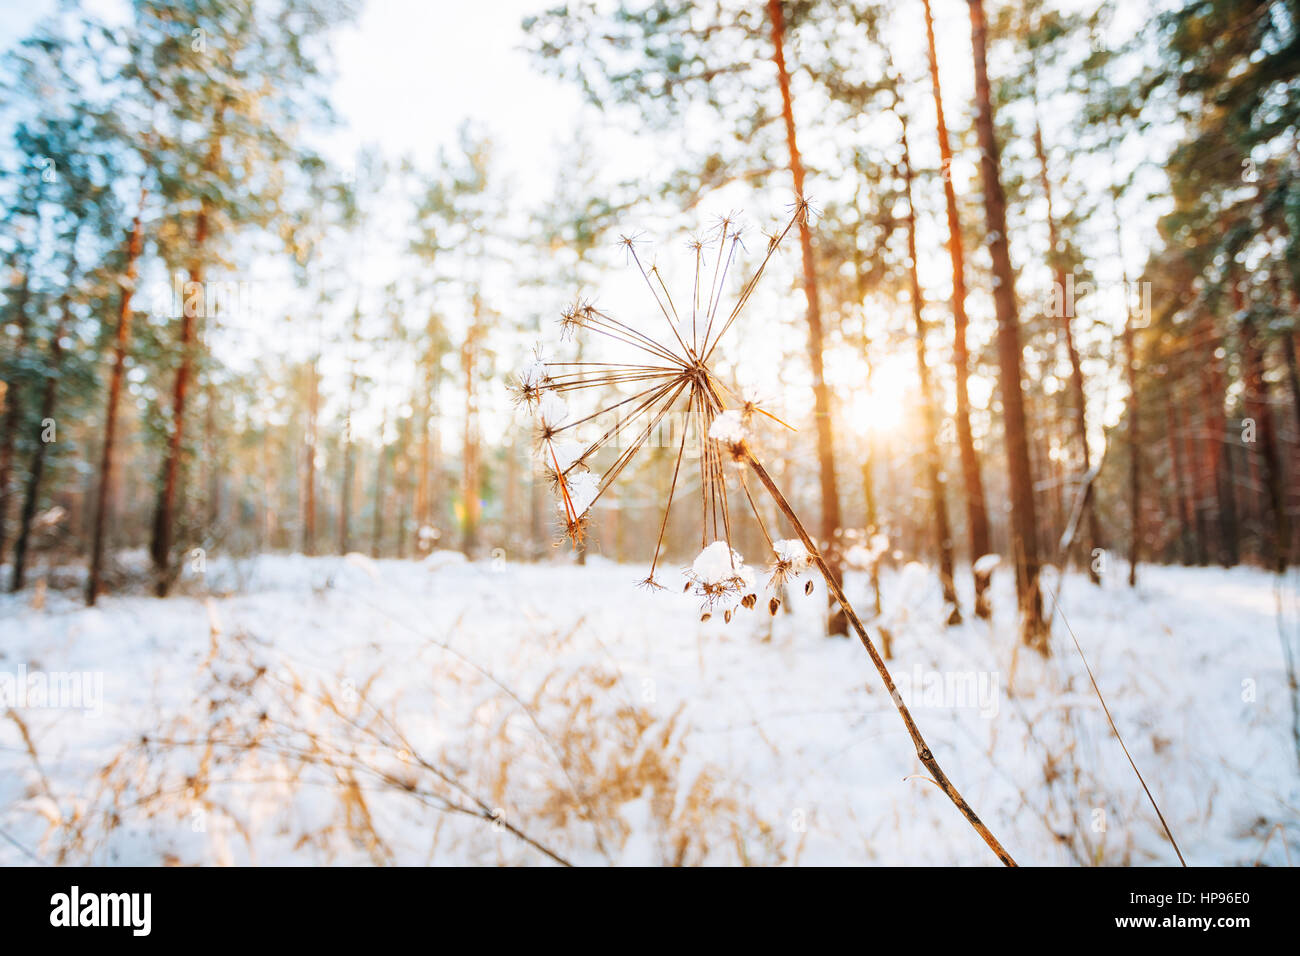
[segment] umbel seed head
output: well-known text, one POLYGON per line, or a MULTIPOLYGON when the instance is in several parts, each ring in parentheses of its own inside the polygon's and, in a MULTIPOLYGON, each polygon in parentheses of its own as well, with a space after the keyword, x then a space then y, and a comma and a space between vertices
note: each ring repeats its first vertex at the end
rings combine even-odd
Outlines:
POLYGON ((787 553, 769 534, 745 482, 746 468, 732 468, 727 461, 743 465, 754 462, 749 446, 752 427, 759 414, 789 428, 748 394, 740 397, 718 377, 710 363, 720 341, 740 317, 772 257, 791 230, 807 213, 806 204, 798 204, 783 228, 772 235, 758 268, 742 283, 729 311, 723 308, 733 266, 744 249, 734 214, 721 217, 707 242, 693 242, 694 284, 688 293, 672 296, 657 265, 644 266, 637 236, 623 237, 621 244, 649 290, 663 327, 657 334, 615 317, 586 299, 577 299, 560 316, 560 338, 590 337, 630 353, 623 359, 592 361, 545 360, 537 351, 517 377, 515 399, 538 419, 537 449, 557 494, 564 536, 576 544, 584 540, 591 510, 652 437, 666 416, 676 414, 691 426, 682 429, 649 575, 641 583, 653 588, 673 504, 680 489, 696 483, 680 481, 684 461, 698 461, 701 554, 687 571, 684 591, 693 591, 701 600, 702 621, 719 610, 729 622, 738 608, 752 609, 758 602, 758 582, 754 571, 731 546, 734 525, 730 503, 745 501, 776 560, 769 585, 774 588, 800 569, 805 555, 787 553), (593 414, 571 409, 568 399, 607 394, 593 414), (579 440, 578 428, 596 422, 615 422, 593 440, 579 440), (687 437, 700 442, 699 455, 685 456, 687 437))

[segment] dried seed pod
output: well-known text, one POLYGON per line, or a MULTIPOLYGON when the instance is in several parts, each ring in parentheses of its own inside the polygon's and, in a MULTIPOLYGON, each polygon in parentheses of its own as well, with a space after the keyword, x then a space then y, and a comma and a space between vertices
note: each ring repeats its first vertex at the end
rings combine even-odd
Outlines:
POLYGON ((812 595, 814 588, 814 583, 811 579, 806 582, 804 590, 806 595, 812 595))
POLYGON ((755 606, 757 599, 757 595, 754 593, 749 593, 742 600, 742 606, 747 609, 751 609, 755 606))
POLYGON ((685 584, 683 590, 683 594, 689 591, 692 585, 692 582, 688 580, 685 584))
POLYGON ((775 616, 780 605, 780 600, 774 596, 769 603, 769 611, 770 615, 775 616))
POLYGON ((705 611, 700 618, 701 622, 707 622, 711 617, 711 613, 705 611))
POLYGON ((732 610, 729 609, 724 612, 724 622, 729 623, 732 617, 732 610))

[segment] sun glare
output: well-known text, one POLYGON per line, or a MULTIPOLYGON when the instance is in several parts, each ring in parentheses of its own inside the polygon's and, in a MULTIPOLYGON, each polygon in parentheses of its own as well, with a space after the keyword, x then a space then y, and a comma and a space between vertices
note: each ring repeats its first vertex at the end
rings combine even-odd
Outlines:
POLYGON ((896 432, 903 426, 914 385, 914 371, 904 362, 892 357, 876 363, 871 372, 869 384, 857 390, 850 403, 850 425, 858 435, 880 435, 896 432))

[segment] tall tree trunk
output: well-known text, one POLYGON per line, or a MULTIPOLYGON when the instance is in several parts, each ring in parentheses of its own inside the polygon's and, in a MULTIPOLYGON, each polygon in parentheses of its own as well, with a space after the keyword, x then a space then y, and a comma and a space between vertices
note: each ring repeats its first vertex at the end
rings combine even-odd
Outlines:
POLYGON ((400 560, 406 557, 407 535, 413 491, 409 451, 411 443, 411 417, 399 418, 398 440, 394 458, 394 487, 397 507, 396 520, 396 557, 400 560))
POLYGON ((262 490, 262 511, 259 523, 259 551, 265 551, 271 547, 274 524, 272 458, 270 448, 271 443, 270 424, 265 424, 263 429, 260 447, 262 490))
POLYGON ((1254 447, 1246 446, 1247 454, 1255 453, 1259 463, 1270 520, 1263 523, 1266 528, 1267 551, 1270 567, 1279 573, 1285 572, 1288 561, 1290 546, 1289 522, 1285 499, 1285 489, 1274 419, 1264 372, 1263 345, 1253 316, 1238 286, 1234 285, 1234 296, 1237 303, 1241 329, 1244 389, 1244 403, 1247 414, 1255 423, 1254 447))
POLYGON ((1137 585, 1137 566, 1141 552, 1142 523, 1140 474, 1141 470, 1141 442, 1139 412, 1139 395, 1137 383, 1134 324, 1132 310, 1126 307, 1125 325, 1123 334, 1126 366, 1126 378, 1129 390, 1127 415, 1128 419, 1129 468, 1128 480, 1131 518, 1128 585, 1132 588, 1137 585))
MULTIPOLYGON (((952 151, 944 112, 930 0, 923 0, 932 91, 935 105, 937 133, 942 164, 942 177, 947 218, 948 242, 952 273, 952 310, 954 318, 954 339, 953 362, 955 372, 956 412, 956 428, 965 492, 972 564, 990 551, 989 523, 979 462, 970 425, 970 406, 968 386, 969 356, 967 341, 968 316, 966 310, 966 290, 963 241, 955 191, 952 180, 952 151)), ((986 619, 991 616, 991 605, 987 593, 989 575, 976 574, 975 614, 986 619)))
POLYGON ((1297 316, 1296 323, 1290 332, 1282 335, 1280 342, 1288 372, 1288 382, 1294 418, 1298 432, 1300 432, 1300 363, 1297 358, 1297 351, 1300 347, 1300 292, 1293 292, 1294 310, 1297 316))
POLYGON ((377 558, 381 556, 383 536, 383 522, 386 498, 385 473, 387 450, 385 435, 387 424, 387 406, 385 402, 382 412, 378 436, 378 441, 373 509, 372 542, 372 557, 377 558))
MULTIPOLYGON (((874 439, 870 434, 867 438, 867 448, 862 465, 862 476, 865 506, 866 530, 868 535, 872 537, 879 532, 873 472, 874 468, 874 439)), ((876 556, 872 562, 870 568, 870 578, 874 599, 874 614, 878 618, 883 612, 879 573, 879 565, 882 556, 876 556)), ((868 550, 874 551, 873 541, 867 540, 868 550)), ((890 642, 886 641, 884 646, 888 648, 890 642)))
POLYGON ((913 202, 913 176, 905 120, 896 101, 895 110, 902 128, 901 139, 904 192, 907 203, 906 226, 911 303, 915 330, 915 345, 925 433, 925 466, 932 502, 932 517, 940 568, 940 578, 947 616, 947 625, 961 624, 962 619, 954 578, 953 540, 946 500, 946 490, 938 441, 938 415, 926 352, 926 326, 923 313, 923 301, 917 261, 916 214, 913 202))
POLYGON ((1094 506, 1095 484, 1091 479, 1091 460, 1086 421, 1086 401, 1080 355, 1074 338, 1071 320, 1074 314, 1073 285, 1067 288, 1068 278, 1065 270, 1058 224, 1053 205, 1053 193, 1046 150, 1037 116, 1037 102, 1035 98, 1033 142, 1039 166, 1040 183, 1046 202, 1046 219, 1049 235, 1049 264, 1052 269, 1057 294, 1051 299, 1059 305, 1058 316, 1070 366, 1070 388, 1073 404, 1073 426, 1083 472, 1082 520, 1086 520, 1087 534, 1083 552, 1089 557, 1085 562, 1091 582, 1100 586, 1101 577, 1091 556, 1101 540, 1098 517, 1094 506))
POLYGON ((477 430, 477 399, 475 385, 479 329, 478 320, 478 300, 476 295, 474 324, 468 332, 462 351, 462 366, 465 395, 465 422, 462 451, 462 497, 463 511, 462 534, 462 549, 467 557, 472 557, 477 547, 477 537, 479 518, 479 452, 477 430))
POLYGON ((204 465, 206 481, 205 518, 205 533, 210 536, 219 525, 221 506, 220 492, 221 488, 221 473, 216 412, 218 405, 216 390, 210 375, 204 385, 204 465))
POLYGON ((1224 374, 1219 360, 1215 353, 1221 340, 1213 328, 1213 317, 1208 315, 1204 319, 1206 329, 1205 358, 1208 382, 1202 391, 1206 451, 1218 505, 1217 538, 1216 558, 1223 567, 1235 566, 1240 560, 1239 532, 1235 496, 1235 480, 1233 465, 1227 444, 1228 438, 1225 405, 1224 374))
MULTIPOLYGON (((1289 332, 1284 332, 1280 338, 1279 345, 1283 352, 1287 370, 1287 374, 1292 410, 1292 418, 1297 439, 1293 445, 1290 459, 1291 465, 1286 485, 1291 491, 1284 499, 1284 506, 1290 506, 1300 488, 1300 362, 1297 358, 1297 347, 1300 343, 1300 291, 1293 290, 1292 299, 1297 322, 1289 332)), ((1291 561, 1297 560, 1294 536, 1293 533, 1291 561)))
MULTIPOLYGON (((429 496, 430 524, 434 529, 436 535, 441 535, 442 530, 439 526, 440 522, 445 523, 447 510, 445 505, 444 488, 442 477, 443 461, 441 427, 438 417, 438 408, 436 397, 440 379, 435 376, 435 399, 432 425, 430 459, 430 485, 429 496)), ((440 537, 432 543, 436 545, 440 537)))
POLYGON ((1011 545, 1015 561, 1022 641, 1047 654, 1050 622, 1045 618, 1039 582, 1040 567, 1032 476, 1030 468, 1025 408, 1021 382, 1022 347, 1007 233, 1005 196, 1000 179, 999 156, 986 59, 987 26, 982 0, 968 0, 971 21, 977 110, 976 127, 981 153, 981 170, 994 280, 993 295, 998 328, 999 375, 1005 423, 1005 436, 1012 507, 1011 545))
POLYGON ((1179 527, 1180 560, 1185 567, 1196 563, 1195 545, 1196 529, 1191 498, 1186 484, 1187 464, 1184 458, 1182 427, 1178 417, 1177 404, 1173 392, 1177 381, 1170 370, 1165 397, 1165 415, 1172 473, 1173 494, 1179 527))
MULTIPOLYGON (((1208 566, 1211 560, 1211 550, 1214 544, 1212 513, 1214 496, 1213 491, 1213 475, 1208 454, 1197 455, 1197 445, 1194 438, 1196 413, 1191 401, 1175 395, 1175 408, 1182 424, 1183 457, 1187 461, 1190 474, 1192 506, 1196 525, 1196 562, 1198 566, 1208 566)), ((1199 356, 1184 351, 1179 362, 1179 382, 1187 378, 1185 370, 1189 362, 1199 362, 1199 356)), ((1206 390, 1196 381, 1191 389, 1202 396, 1206 390)), ((1202 436, 1205 430, 1202 422, 1202 436)))
POLYGON ((1243 481, 1238 472, 1242 457, 1241 432, 1241 423, 1237 420, 1229 429, 1225 424, 1224 463, 1224 496, 1226 501, 1232 508, 1233 522, 1236 529, 1234 565, 1242 560, 1244 535, 1249 526, 1249 515, 1246 503, 1242 502, 1243 484, 1249 489, 1249 481, 1243 481))
POLYGON ((1190 411, 1186 418, 1182 414, 1182 404, 1180 400, 1175 400, 1175 413, 1178 417, 1184 459, 1188 464, 1191 486, 1190 494, 1195 525, 1195 563, 1199 566, 1206 566, 1211 562, 1209 553, 1211 538, 1210 503, 1212 496, 1206 489, 1206 482, 1203 468, 1198 464, 1189 433, 1191 430, 1190 411))
POLYGON ((359 292, 352 322, 353 354, 349 356, 350 376, 345 409, 342 451, 341 497, 339 512, 339 554, 350 553, 350 524, 353 499, 352 487, 354 474, 354 442, 352 418, 355 406, 358 377, 355 350, 360 338, 361 303, 359 292))
MULTIPOLYGON (((184 438, 184 416, 191 366, 191 354, 194 337, 194 317, 183 314, 180 346, 181 356, 173 388, 172 426, 163 462, 158 495, 156 503, 151 546, 151 555, 155 577, 155 593, 161 597, 166 595, 171 583, 170 557, 172 545, 173 517, 176 506, 178 478, 184 438)), ((202 268, 196 264, 190 271, 190 282, 201 282, 202 268)), ((192 311, 186 305, 182 312, 192 311)))
MULTIPOLYGON (((868 551, 874 551, 872 539, 880 530, 877 509, 875 483, 875 466, 876 452, 874 431, 868 430, 861 466, 861 477, 865 512, 864 516, 868 551)), ((864 253, 856 240, 854 246, 854 263, 858 306, 864 305, 869 289, 869 282, 864 253)), ((872 348, 865 309, 863 315, 861 351, 866 363, 866 390, 870 393, 874 364, 872 358, 872 348)), ((880 560, 878 556, 871 561, 869 571, 870 583, 874 600, 874 615, 877 619, 883 612, 879 570, 880 560)), ((882 652, 887 660, 891 658, 891 642, 886 635, 882 641, 882 652)), ((855 192, 855 207, 858 207, 858 196, 855 192)))
MULTIPOLYGON (((142 211, 137 211, 127 246, 127 256, 114 347, 105 417, 105 423, 99 473, 99 481, 93 525, 90 567, 86 591, 87 605, 94 605, 100 592, 107 514, 114 474, 118 412, 122 387, 125 377, 125 363, 130 340, 131 322, 131 303, 137 277, 137 263, 143 247, 142 224, 142 211)), ((141 210, 147 195, 142 188, 140 199, 141 210)))
MULTIPOLYGON (((184 448, 184 429, 185 413, 196 335, 196 311, 182 301, 180 356, 173 391, 172 426, 165 455, 155 512, 151 553, 155 578, 155 593, 160 597, 165 597, 172 583, 171 553, 175 516, 177 510, 179 475, 184 448)), ((213 210, 211 200, 204 196, 196 217, 189 279, 203 303, 207 297, 203 290, 204 259, 213 210)), ((212 137, 203 170, 211 175, 220 165, 225 110, 224 103, 216 111, 212 137)))
POLYGON ((319 391, 319 366, 320 356, 318 351, 313 357, 309 367, 307 423, 304 447, 304 468, 303 521, 301 546, 304 554, 314 556, 316 549, 316 463, 318 443, 319 391))
MULTIPOLYGON (((836 480, 830 398, 824 375, 823 334, 811 233, 807 215, 799 216, 804 291, 807 303, 808 347, 813 383, 822 505, 821 512, 821 535, 826 561, 835 580, 842 581, 841 513, 836 480)), ((784 57, 785 19, 781 0, 767 0, 774 63, 777 70, 790 165, 797 204, 806 204, 805 173, 797 142, 789 75, 784 57)), ((848 636, 848 625, 843 610, 833 601, 829 604, 828 634, 848 636)))
POLYGON ((1141 483, 1142 448, 1140 429, 1140 409, 1137 376, 1134 316, 1128 294, 1129 286, 1123 261, 1124 255, 1123 230, 1118 207, 1120 188, 1114 185, 1111 189, 1111 211, 1114 218, 1116 253, 1121 265, 1121 281, 1125 305, 1125 322, 1122 334, 1125 358, 1125 374, 1128 391, 1127 409, 1129 458, 1128 481, 1130 519, 1129 561, 1128 586, 1134 588, 1137 582, 1137 566, 1140 559, 1143 529, 1142 520, 1141 483))
POLYGON ((46 371, 39 411, 39 420, 42 433, 35 446, 25 488, 18 532, 14 550, 10 590, 17 593, 25 583, 26 563, 32 525, 39 499, 41 482, 47 457, 49 443, 45 441, 43 431, 47 422, 52 422, 57 400, 57 387, 64 353, 62 340, 71 324, 71 305, 70 292, 76 271, 75 262, 66 276, 68 285, 60 300, 60 314, 52 336, 49 351, 49 366, 46 371))
MULTIPOLYGON (((17 435, 22 425, 23 415, 20 383, 15 376, 13 381, 7 382, 4 394, 3 434, 0 438, 0 563, 3 562, 7 542, 8 518, 11 507, 10 487, 12 480, 17 435)), ((22 265, 22 275, 14 303, 18 327, 18 340, 11 360, 16 364, 22 360, 26 351, 30 330, 28 307, 30 299, 30 258, 22 265)))
POLYGON ((426 373, 423 387, 419 389, 416 405, 419 425, 418 462, 416 479, 414 511, 414 553, 418 556, 424 554, 427 546, 421 532, 430 522, 430 454, 431 405, 430 384, 426 373))

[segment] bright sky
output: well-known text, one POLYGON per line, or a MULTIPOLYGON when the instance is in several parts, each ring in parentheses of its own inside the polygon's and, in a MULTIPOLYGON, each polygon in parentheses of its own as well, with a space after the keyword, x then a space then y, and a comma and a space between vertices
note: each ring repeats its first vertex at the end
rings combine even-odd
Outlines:
POLYGON ((576 89, 537 73, 520 47, 520 19, 544 6, 544 0, 493 0, 489 3, 465 3, 444 0, 371 0, 357 24, 340 32, 336 44, 338 78, 335 103, 349 130, 335 140, 345 157, 348 142, 376 142, 390 155, 410 154, 427 164, 440 144, 453 144, 463 119, 483 124, 501 149, 501 158, 516 185, 530 195, 538 195, 552 183, 551 147, 572 130, 580 99, 576 89))

